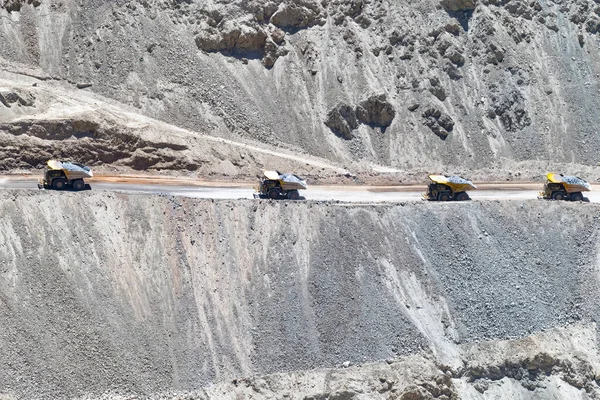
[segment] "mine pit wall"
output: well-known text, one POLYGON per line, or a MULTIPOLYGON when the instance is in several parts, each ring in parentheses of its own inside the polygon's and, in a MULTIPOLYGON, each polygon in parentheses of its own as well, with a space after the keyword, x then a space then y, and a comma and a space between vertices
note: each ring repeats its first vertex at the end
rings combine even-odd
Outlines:
POLYGON ((599 206, 588 204, 528 201, 362 205, 317 202, 223 201, 99 192, 75 193, 7 191, 0 193, 0 369, 0 389, 16 396, 44 398, 101 394, 106 392, 146 394, 199 388, 205 384, 245 376, 382 360, 430 349, 444 365, 457 362, 458 343, 522 337, 541 330, 578 321, 596 321, 600 311, 592 293, 598 293, 598 256, 597 241, 599 206))
MULTIPOLYGON (((518 0, 449 1, 456 4, 477 4, 467 23, 461 16, 443 9, 439 0, 363 2, 357 16, 343 11, 347 5, 360 3, 305 1, 301 4, 317 10, 316 14, 290 0, 173 2, 164 0, 112 2, 94 0, 32 1, 13 0, 0 2, 0 50, 3 65, 15 63, 14 72, 25 73, 23 66, 35 67, 41 88, 57 80, 77 90, 92 91, 138 109, 141 113, 197 132, 235 140, 256 142, 322 157, 344 165, 366 162, 402 169, 471 169, 494 168, 514 170, 512 162, 575 163, 594 167, 600 160, 600 137, 593 128, 600 124, 597 77, 600 72, 598 4, 591 0, 530 1, 518 0), (226 41, 228 24, 248 32, 264 32, 280 26, 286 29, 277 62, 268 68, 257 58, 244 61, 236 48, 209 48, 200 44, 216 34, 226 41), (351 111, 373 95, 384 95, 396 114, 387 130, 347 121, 338 122, 349 131, 341 136, 328 116, 341 104, 351 111), (266 9, 279 4, 310 24, 291 29, 254 13, 266 9), (215 31, 210 25, 216 12, 223 21, 215 31)), ((27 147, 59 152, 35 142, 27 147)), ((99 153, 105 158, 103 140, 98 141, 99 153)), ((12 111, 27 108, 14 105, 12 111)))

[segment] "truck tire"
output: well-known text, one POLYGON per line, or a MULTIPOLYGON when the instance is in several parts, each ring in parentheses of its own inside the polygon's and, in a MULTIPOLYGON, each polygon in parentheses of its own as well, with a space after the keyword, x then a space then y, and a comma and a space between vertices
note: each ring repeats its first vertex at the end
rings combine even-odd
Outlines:
POLYGON ((555 200, 560 201, 565 199, 565 193, 561 191, 557 191, 557 192, 552 193, 552 199, 555 200))
POLYGON ((85 184, 83 180, 81 179, 77 179, 72 182, 72 188, 77 191, 80 191, 85 189, 85 184))
POLYGON ((67 184, 67 183, 66 179, 62 178, 55 178, 52 183, 52 188, 55 190, 63 190, 66 188, 67 184))
POLYGON ((287 193, 287 198, 290 200, 298 200, 300 196, 298 190, 292 190, 287 193))
POLYGON ((279 189, 275 188, 273 188, 269 190, 267 194, 269 198, 274 200, 279 198, 280 197, 280 193, 279 189))
POLYGON ((449 201, 451 197, 449 193, 445 192, 443 192, 438 195, 438 200, 441 201, 449 201))
POLYGON ((575 192, 571 194, 570 199, 572 201, 581 201, 583 200, 583 196, 581 192, 575 192))
POLYGON ((461 192, 457 194, 456 193, 455 199, 458 201, 464 201, 469 200, 469 197, 467 193, 465 192, 461 192))

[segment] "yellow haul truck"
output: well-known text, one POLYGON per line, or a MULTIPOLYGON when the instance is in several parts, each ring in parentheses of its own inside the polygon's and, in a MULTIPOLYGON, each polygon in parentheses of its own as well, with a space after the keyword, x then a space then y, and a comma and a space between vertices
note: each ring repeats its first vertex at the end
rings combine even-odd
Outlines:
POLYGON ((461 201, 469 200, 470 198, 465 190, 476 189, 478 188, 470 181, 458 176, 436 175, 428 175, 431 182, 428 186, 427 191, 423 196, 424 200, 439 201, 448 201, 452 200, 461 201))
POLYGON ((89 167, 77 163, 65 162, 54 160, 49 160, 44 174, 43 178, 39 180, 38 187, 39 188, 59 190, 64 190, 70 187, 71 188, 76 191, 87 189, 90 186, 85 183, 84 178, 89 178, 93 177, 93 173, 89 167))
POLYGON ((282 199, 298 200, 300 197, 299 190, 307 189, 306 181, 296 175, 289 173, 285 173, 283 174, 277 171, 264 171, 264 175, 266 179, 261 180, 256 188, 255 198, 282 199))
POLYGON ((538 198, 557 200, 581 201, 585 198, 581 192, 590 191, 590 186, 588 182, 578 177, 554 173, 548 173, 546 176, 546 181, 542 192, 540 192, 538 198))

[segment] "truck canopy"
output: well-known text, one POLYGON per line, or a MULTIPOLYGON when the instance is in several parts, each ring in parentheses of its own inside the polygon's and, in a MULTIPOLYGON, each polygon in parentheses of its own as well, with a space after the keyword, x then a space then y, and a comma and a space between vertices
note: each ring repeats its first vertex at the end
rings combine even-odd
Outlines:
POLYGON ((294 174, 290 173, 281 173, 277 171, 264 171, 264 175, 267 179, 280 181, 284 183, 293 184, 297 185, 299 189, 306 189, 307 187, 306 181, 300 177, 294 174))
POLYGON ((454 191, 464 191, 470 189, 477 189, 477 187, 470 181, 464 178, 454 175, 449 176, 445 175, 428 175, 429 179, 433 182, 446 185, 450 187, 454 191))
POLYGON ((83 173, 87 177, 93 177, 93 173, 90 168, 90 167, 79 164, 69 162, 65 162, 56 160, 49 160, 47 163, 48 168, 55 170, 62 170, 66 171, 83 173))
POLYGON ((581 178, 574 176, 569 176, 561 174, 553 173, 548 173, 546 177, 550 183, 562 183, 568 191, 591 191, 589 183, 581 178))

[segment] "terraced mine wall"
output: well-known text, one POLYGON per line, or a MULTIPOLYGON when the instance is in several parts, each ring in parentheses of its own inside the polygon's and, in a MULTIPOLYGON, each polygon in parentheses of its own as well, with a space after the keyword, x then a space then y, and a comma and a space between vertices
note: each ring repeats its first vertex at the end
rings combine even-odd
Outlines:
MULTIPOLYGON (((197 391, 206 385, 262 375, 391 362, 429 353, 428 362, 452 376, 466 366, 465 354, 473 354, 475 344, 522 338, 558 327, 587 325, 588 338, 581 357, 597 360, 595 324, 600 312, 594 293, 598 293, 598 238, 600 209, 597 205, 534 201, 360 205, 321 202, 215 201, 173 197, 96 192, 77 193, 6 191, 0 193, 0 358, 0 397, 14 398, 101 397, 197 391)), ((502 364, 500 347, 489 345, 488 356, 469 376, 514 377, 521 364, 502 364), (492 361, 505 367, 486 370, 492 361)), ((562 382, 574 392, 597 389, 592 361, 580 386, 562 382)), ((554 359, 541 358, 542 376, 558 369, 554 359)), ((447 398, 460 393, 458 382, 447 398)))
MULTIPOLYGON (((600 72, 600 10, 595 0, 420 0, 416 1, 308 0, 277 0, 185 1, 149 0, 109 1, 87 0, 75 1, 4 0, 0 2, 0 68, 36 77, 38 87, 55 91, 52 81, 74 90, 99 93, 118 104, 132 106, 137 112, 203 134, 277 147, 330 160, 360 172, 372 163, 397 169, 460 170, 498 169, 538 175, 536 165, 575 163, 572 169, 598 165, 600 158, 598 79, 600 72)), ((41 164, 40 150, 59 156, 66 142, 87 163, 122 163, 138 168, 198 170, 207 159, 204 154, 182 159, 166 148, 127 141, 121 152, 106 152, 110 142, 132 134, 125 129, 101 123, 88 115, 77 116, 86 125, 84 147, 71 138, 69 124, 60 124, 50 115, 48 120, 4 118, 0 121, 0 142, 32 155, 18 160, 7 155, 0 168, 7 170, 41 164)), ((11 116, 37 115, 47 107, 36 90, 0 84, 0 111, 11 116)), ((101 106, 93 106, 109 118, 114 115, 101 106)))

